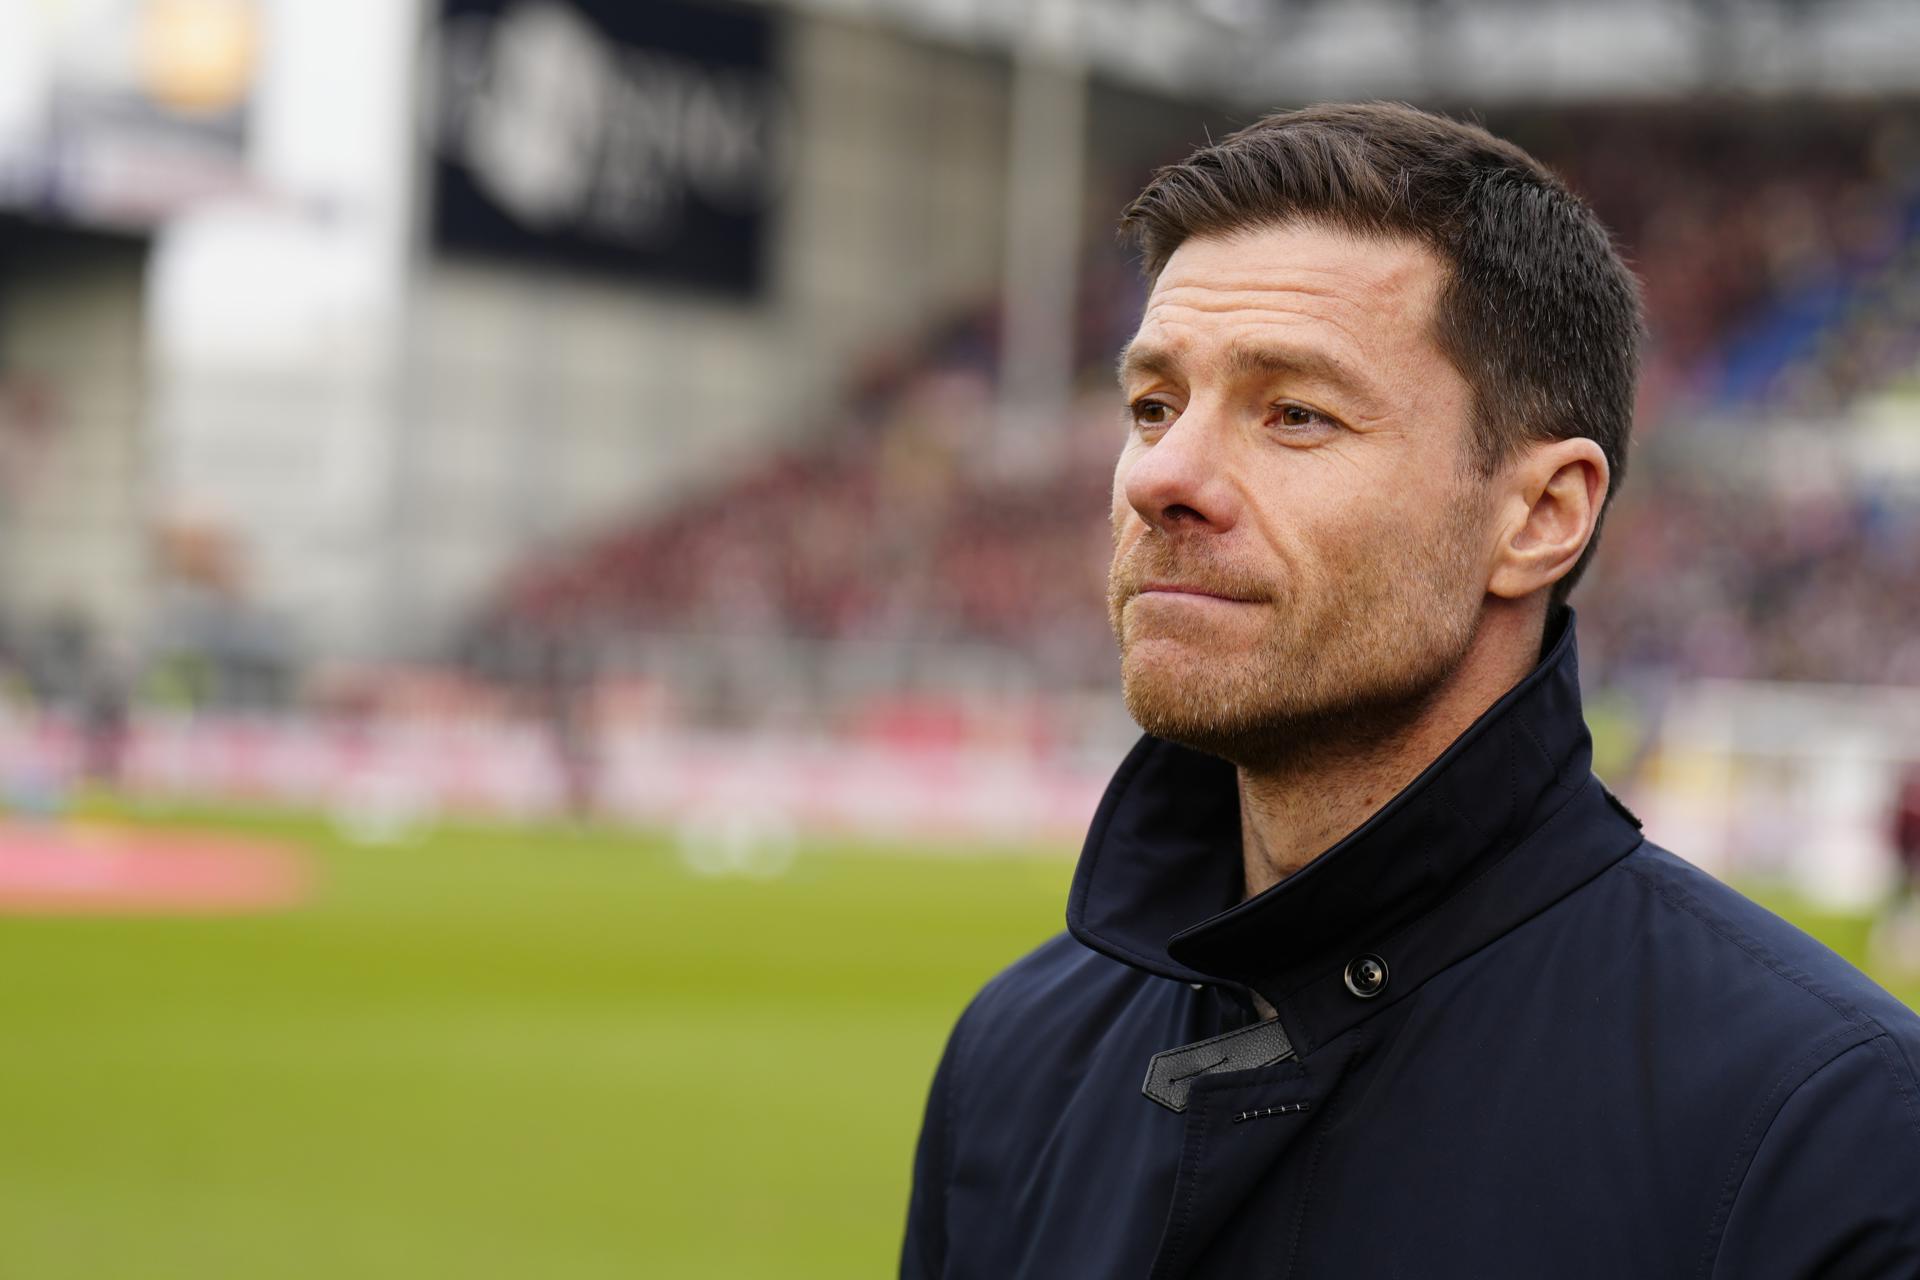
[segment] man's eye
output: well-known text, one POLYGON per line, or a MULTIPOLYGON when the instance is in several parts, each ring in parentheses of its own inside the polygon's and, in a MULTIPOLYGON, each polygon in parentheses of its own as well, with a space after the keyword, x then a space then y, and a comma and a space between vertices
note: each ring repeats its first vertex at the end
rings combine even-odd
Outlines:
POLYGON ((1333 420, 1326 415, 1301 405, 1293 404, 1274 405, 1274 421, 1277 425, 1294 430, 1317 430, 1334 426, 1333 420))
POLYGON ((1132 402, 1129 407, 1132 422, 1138 427, 1157 427, 1169 425, 1173 419, 1173 410, 1171 406, 1157 399, 1145 398, 1132 402))

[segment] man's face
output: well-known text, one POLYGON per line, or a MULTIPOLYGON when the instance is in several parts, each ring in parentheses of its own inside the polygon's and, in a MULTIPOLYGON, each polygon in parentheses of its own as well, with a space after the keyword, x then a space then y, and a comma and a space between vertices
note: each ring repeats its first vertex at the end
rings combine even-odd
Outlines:
POLYGON ((1189 239, 1172 255, 1152 291, 1120 372, 1131 430, 1115 474, 1109 604, 1129 710, 1145 730, 1257 768, 1331 733, 1387 732, 1409 719, 1462 661, 1480 617, 1491 565, 1490 497, 1469 461, 1471 393, 1432 337, 1433 310, 1444 275, 1438 259, 1414 241, 1362 240, 1341 231, 1308 225, 1189 239))

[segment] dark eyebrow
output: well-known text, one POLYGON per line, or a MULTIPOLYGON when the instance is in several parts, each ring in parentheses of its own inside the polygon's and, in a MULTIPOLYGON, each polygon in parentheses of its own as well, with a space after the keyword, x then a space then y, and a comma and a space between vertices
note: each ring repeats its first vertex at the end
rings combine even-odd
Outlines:
MULTIPOLYGON (((1230 375, 1238 377, 1288 375, 1323 384, 1343 396, 1370 408, 1376 402, 1363 377, 1339 359, 1314 348, 1257 343, 1236 343, 1228 350, 1227 365, 1230 375)), ((1132 376, 1153 375, 1172 379, 1177 378, 1182 364, 1178 356, 1168 350, 1133 342, 1120 352, 1116 372, 1122 386, 1132 376)))
POLYGON ((1123 348, 1116 361, 1116 377, 1123 386, 1131 376, 1153 374, 1170 378, 1178 368, 1178 361, 1170 353, 1132 341, 1123 348))

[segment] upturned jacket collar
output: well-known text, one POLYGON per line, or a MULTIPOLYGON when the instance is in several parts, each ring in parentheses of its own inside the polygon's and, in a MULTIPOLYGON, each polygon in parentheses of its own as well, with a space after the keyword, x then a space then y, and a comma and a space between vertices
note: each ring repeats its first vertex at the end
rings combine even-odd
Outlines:
POLYGON ((1254 989, 1275 1007, 1292 1044, 1303 1054, 1414 990, 1430 976, 1490 942, 1593 877, 1640 843, 1637 820, 1590 774, 1591 741, 1582 717, 1572 611, 1562 609, 1550 620, 1544 657, 1532 672, 1467 728, 1425 771, 1353 832, 1289 878, 1244 902, 1237 774, 1230 763, 1151 736, 1141 738, 1118 770, 1097 811, 1076 871, 1067 914, 1068 929, 1084 946, 1167 979, 1254 989), (1349 967, 1366 955, 1381 959, 1387 979, 1377 991, 1361 996, 1348 982, 1349 967))

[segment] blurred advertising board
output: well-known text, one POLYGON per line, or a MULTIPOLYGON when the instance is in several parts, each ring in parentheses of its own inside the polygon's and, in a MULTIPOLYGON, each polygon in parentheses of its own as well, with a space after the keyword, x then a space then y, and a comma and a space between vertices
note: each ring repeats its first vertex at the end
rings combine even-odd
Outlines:
POLYGON ((434 79, 431 237, 446 253, 554 265, 733 294, 752 294, 761 282, 766 228, 784 154, 786 106, 775 77, 775 21, 767 12, 655 0, 443 0, 434 79))
POLYGON ((143 232, 188 205, 248 188, 247 122, 259 67, 259 13, 250 0, 0 0, 0 209, 48 221, 143 232))

